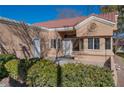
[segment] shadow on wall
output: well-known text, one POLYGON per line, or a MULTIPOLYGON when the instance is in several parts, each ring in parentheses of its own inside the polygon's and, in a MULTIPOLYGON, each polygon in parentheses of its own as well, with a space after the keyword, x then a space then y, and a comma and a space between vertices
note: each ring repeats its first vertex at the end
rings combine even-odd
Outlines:
POLYGON ((25 46, 21 44, 19 44, 23 53, 24 57, 26 58, 30 58, 30 54, 29 51, 26 46, 25 46))
MULTIPOLYGON (((26 57, 33 57, 33 53, 32 48, 34 47, 33 43, 33 39, 35 36, 39 36, 41 40, 41 44, 43 49, 40 50, 48 50, 46 48, 49 46, 45 43, 48 42, 43 38, 46 38, 46 36, 47 35, 43 34, 42 33, 41 29, 40 29, 36 27, 32 27, 27 25, 28 24, 22 23, 21 24, 17 24, 13 26, 8 25, 8 29, 11 29, 12 35, 13 35, 20 39, 23 44, 19 45, 21 44, 18 45, 21 46, 22 52, 23 50, 23 55, 26 57)), ((21 42, 17 42, 19 43, 21 42)))
POLYGON ((0 26, 2 27, 2 30, 0 30, 0 53, 3 54, 11 54, 18 55, 26 57, 31 57, 29 58, 33 57, 33 50, 32 52, 33 44, 32 40, 36 35, 40 35, 41 42, 42 50, 41 48, 42 52, 41 50, 42 53, 39 54, 42 56, 46 56, 49 50, 48 47, 49 46, 48 43, 48 34, 45 34, 49 32, 40 31, 42 30, 38 28, 33 26, 30 26, 24 23, 25 22, 19 23, 5 22, 1 21, 0 23, 4 25, 0 26), (24 54, 19 55, 21 54, 17 54, 20 53, 16 51, 20 50, 19 47, 21 46, 21 50, 23 50, 20 52, 24 54), (8 34, 3 33, 5 32, 8 34), (17 42, 16 40, 17 38, 17 42), (21 42, 21 45, 20 44, 21 42))
POLYGON ((111 70, 111 59, 110 56, 104 64, 104 67, 111 70))
POLYGON ((19 46, 21 47, 24 57, 27 57, 27 55, 30 56, 32 55, 31 46, 32 48, 32 38, 30 34, 29 33, 30 31, 31 33, 30 28, 27 24, 23 23, 19 23, 21 24, 7 25, 8 26, 8 30, 11 30, 12 35, 17 37, 14 38, 17 38, 21 40, 20 42, 15 42, 14 41, 13 39, 12 42, 12 43, 17 43, 18 44, 19 43, 19 46), (26 45, 27 46, 25 46, 21 44, 20 45, 21 42, 26 45), (29 50, 30 52, 31 53, 28 52, 29 50))
POLYGON ((2 34, 0 32, 0 53, 3 54, 8 54, 8 52, 6 48, 4 47, 5 43, 2 39, 1 36, 2 34))

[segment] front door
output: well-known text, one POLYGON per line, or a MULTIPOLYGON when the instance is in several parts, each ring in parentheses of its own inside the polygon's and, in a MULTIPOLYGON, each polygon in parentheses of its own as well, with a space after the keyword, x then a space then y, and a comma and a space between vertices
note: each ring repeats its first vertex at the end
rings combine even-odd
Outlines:
POLYGON ((69 39, 64 39, 63 42, 63 50, 64 56, 71 56, 72 52, 72 41, 69 39))

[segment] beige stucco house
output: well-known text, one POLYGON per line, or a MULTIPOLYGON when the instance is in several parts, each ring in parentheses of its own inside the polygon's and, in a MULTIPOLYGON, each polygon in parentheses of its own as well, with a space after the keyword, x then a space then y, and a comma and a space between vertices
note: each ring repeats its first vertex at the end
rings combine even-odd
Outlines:
POLYGON ((80 60, 88 62, 98 62, 105 63, 110 57, 114 55, 113 50, 113 38, 112 38, 114 31, 118 30, 116 29, 117 24, 117 14, 113 12, 112 13, 102 14, 98 14, 100 15, 93 14, 88 16, 84 16, 73 18, 69 18, 38 23, 32 24, 33 25, 26 24, 12 20, 7 19, 3 18, 0 19, 0 52, 3 53, 14 53, 17 57, 22 58, 26 56, 27 57, 46 57, 44 58, 53 57, 71 57, 75 60, 80 60))
POLYGON ((89 16, 85 16, 73 18, 69 18, 65 19, 51 21, 39 23, 33 24, 35 25, 43 27, 48 31, 48 36, 49 42, 48 40, 49 51, 47 52, 47 56, 49 57, 62 56, 67 57, 65 56, 70 56, 74 58, 76 60, 80 60, 88 62, 98 62, 96 61, 103 63, 107 61, 110 57, 114 55, 113 50, 113 38, 112 38, 114 31, 115 31, 118 29, 116 28, 117 24, 117 14, 113 12, 112 13, 102 14, 97 15, 93 14, 89 16))

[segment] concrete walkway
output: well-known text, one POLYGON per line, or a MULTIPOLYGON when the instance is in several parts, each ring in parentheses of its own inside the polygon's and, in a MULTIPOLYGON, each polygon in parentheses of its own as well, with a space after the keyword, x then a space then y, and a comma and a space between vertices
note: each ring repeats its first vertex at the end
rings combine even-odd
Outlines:
MULTIPOLYGON (((84 58, 82 60, 78 60, 78 61, 73 59, 73 58, 66 57, 68 58, 64 57, 60 57, 55 61, 61 65, 71 63, 81 63, 87 65, 95 65, 101 67, 105 66, 104 65, 104 58, 105 60, 104 56, 102 59, 102 56, 96 56, 92 57, 92 60, 91 58, 87 58, 85 55, 84 58), (97 57, 97 61, 96 59, 97 57)), ((46 58, 54 62, 55 60, 55 58, 51 58, 53 57, 49 58, 46 58)))
POLYGON ((87 56, 82 56, 84 57, 79 58, 76 60, 69 58, 58 58, 58 62, 61 64, 72 63, 81 63, 87 65, 95 65, 101 67, 103 67, 105 62, 105 57, 103 56, 91 56, 93 57, 89 56, 91 57, 87 56), (96 61, 96 59, 97 59, 97 60, 96 61))
POLYGON ((116 55, 114 56, 116 71, 117 69, 117 80, 118 78, 117 85, 119 87, 124 87, 124 58, 120 57, 116 55))

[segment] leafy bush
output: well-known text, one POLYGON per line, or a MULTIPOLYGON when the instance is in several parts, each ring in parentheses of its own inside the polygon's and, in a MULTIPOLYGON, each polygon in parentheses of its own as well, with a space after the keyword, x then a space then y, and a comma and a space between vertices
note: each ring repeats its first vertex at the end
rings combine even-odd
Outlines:
POLYGON ((102 68, 95 66, 88 65, 78 64, 64 64, 66 65, 62 66, 62 86, 67 87, 81 87, 81 86, 85 87, 89 87, 93 86, 96 87, 94 86, 101 87, 110 86, 114 86, 114 82, 112 76, 112 72, 110 70, 103 68, 102 68))
POLYGON ((43 87, 48 86, 53 87, 51 86, 56 86, 57 80, 57 71, 56 64, 53 63, 47 60, 42 60, 40 61, 35 64, 30 68, 29 68, 27 76, 27 84, 30 86, 34 86, 34 87, 38 86, 43 87))
POLYGON ((0 54, 0 80, 5 77, 9 75, 8 74, 4 66, 5 63, 10 60, 15 59, 16 59, 16 56, 9 54, 0 54))
POLYGON ((5 66, 6 69, 2 69, 7 71, 8 72, 10 77, 17 80, 19 77, 19 75, 22 76, 24 75, 24 80, 26 80, 27 85, 36 87, 37 86, 43 87, 46 86, 54 86, 71 87, 93 87, 99 87, 114 86, 114 82, 112 74, 112 73, 113 72, 108 69, 102 68, 95 66, 90 65, 76 64, 66 64, 61 66, 60 65, 58 70, 58 67, 58 66, 50 61, 46 60, 34 59, 26 60, 24 59, 19 61, 14 59, 15 60, 11 60, 6 63, 5 66), (23 73, 20 74, 20 70, 21 68, 23 73))
POLYGON ((8 76, 8 73, 5 68, 3 63, 1 61, 0 66, 0 80, 3 79, 3 78, 8 76))
POLYGON ((16 59, 16 56, 15 55, 7 54, 0 54, 0 62, 6 62, 13 59, 16 59))
POLYGON ((19 74, 18 67, 19 61, 17 60, 12 60, 8 61, 5 65, 5 67, 8 72, 10 77, 16 80, 18 79, 18 72, 19 74))

